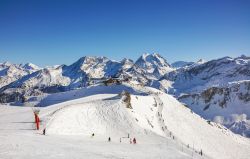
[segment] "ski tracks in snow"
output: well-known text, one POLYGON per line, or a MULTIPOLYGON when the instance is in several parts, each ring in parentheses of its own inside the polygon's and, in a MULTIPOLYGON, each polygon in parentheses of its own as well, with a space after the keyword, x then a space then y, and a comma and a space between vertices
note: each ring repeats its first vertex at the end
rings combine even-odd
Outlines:
POLYGON ((154 99, 156 102, 156 103, 158 110, 156 115, 160 129, 162 130, 166 137, 167 135, 168 137, 169 132, 170 133, 167 129, 167 125, 165 123, 164 119, 162 118, 163 104, 162 100, 160 98, 158 93, 154 93, 152 94, 154 99))

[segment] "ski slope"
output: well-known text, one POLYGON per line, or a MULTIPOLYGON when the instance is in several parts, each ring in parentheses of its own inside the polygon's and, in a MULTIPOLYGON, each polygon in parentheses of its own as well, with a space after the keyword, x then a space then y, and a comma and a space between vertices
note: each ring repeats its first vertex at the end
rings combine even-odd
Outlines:
POLYGON ((220 125, 213 123, 209 123, 184 106, 171 96, 152 88, 125 84, 126 85, 99 86, 41 97, 37 102, 41 104, 46 103, 46 99, 52 103, 53 99, 60 97, 60 102, 54 100, 56 104, 40 108, 40 116, 42 120, 42 128, 46 128, 46 136, 40 135, 42 133, 32 130, 35 123, 31 123, 34 119, 31 108, 27 107, 19 107, 1 106, 0 117, 1 124, 0 125, 1 147, 5 147, 0 152, 0 158, 10 158, 14 157, 21 158, 113 158, 219 158, 223 159, 238 158, 247 159, 250 154, 250 143, 249 139, 234 134, 220 125), (127 108, 123 97, 118 94, 125 90, 131 93, 131 103, 132 109, 127 108), (136 137, 138 145, 129 145, 128 133, 131 138, 136 137), (75 100, 66 101, 70 97, 75 97, 75 100), (108 137, 111 137, 112 143, 107 142, 108 137), (196 153, 202 150, 203 156, 196 153), (96 135, 92 138, 91 136, 92 132, 96 135))
MULTIPOLYGON (((187 149, 182 150, 180 146, 177 145, 175 141, 154 135, 147 138, 138 139, 138 145, 130 145, 128 139, 124 138, 121 143, 111 136, 111 143, 107 142, 107 138, 96 134, 94 138, 91 138, 89 134, 87 135, 47 135, 45 136, 41 134, 41 131, 34 130, 33 115, 32 109, 29 107, 24 107, 6 106, 0 105, 0 159, 7 159, 15 158, 22 159, 54 159, 59 158, 66 159, 70 158, 85 159, 101 159, 105 158, 120 159, 120 158, 129 159, 133 158, 138 159, 164 158, 169 159, 191 159, 192 157, 192 151, 187 149), (151 153, 144 153, 149 152, 151 153)), ((60 107, 56 106, 52 107, 41 108, 41 114, 48 116, 48 114, 52 113, 60 107)), ((202 158, 197 154, 193 154, 197 158, 202 158)))

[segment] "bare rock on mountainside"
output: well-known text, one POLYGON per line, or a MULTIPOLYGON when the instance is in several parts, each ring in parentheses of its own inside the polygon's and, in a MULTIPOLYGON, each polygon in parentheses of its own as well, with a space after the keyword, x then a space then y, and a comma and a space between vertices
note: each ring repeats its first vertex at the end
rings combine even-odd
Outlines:
POLYGON ((126 105, 126 108, 133 109, 131 103, 131 96, 129 92, 128 91, 124 91, 119 95, 121 96, 123 101, 126 105))

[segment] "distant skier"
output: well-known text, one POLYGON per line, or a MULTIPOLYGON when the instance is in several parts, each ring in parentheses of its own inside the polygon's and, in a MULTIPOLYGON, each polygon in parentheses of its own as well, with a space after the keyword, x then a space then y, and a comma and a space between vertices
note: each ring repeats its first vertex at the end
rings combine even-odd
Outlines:
POLYGON ((46 128, 44 128, 43 131, 43 135, 47 134, 46 133, 46 128))
POLYGON ((92 133, 92 137, 96 136, 94 135, 96 134, 92 133))
POLYGON ((133 138, 133 144, 136 144, 136 140, 137 139, 133 138))
POLYGON ((109 136, 108 141, 109 142, 111 142, 111 138, 109 136))

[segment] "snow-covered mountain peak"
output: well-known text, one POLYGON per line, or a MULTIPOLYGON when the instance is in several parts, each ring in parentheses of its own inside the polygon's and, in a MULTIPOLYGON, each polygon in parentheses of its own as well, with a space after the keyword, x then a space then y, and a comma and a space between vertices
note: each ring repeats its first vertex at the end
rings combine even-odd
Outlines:
POLYGON ((243 54, 238 58, 246 59, 250 59, 250 57, 243 54))
POLYGON ((12 63, 8 61, 4 62, 3 61, 2 65, 8 66, 12 65, 12 63))
POLYGON ((133 63, 133 60, 127 58, 123 58, 121 61, 121 63, 133 63))
POLYGON ((170 66, 167 62, 160 54, 156 53, 151 54, 147 53, 145 53, 136 61, 139 62, 141 61, 146 62, 153 64, 157 65, 156 64, 163 66, 166 65, 166 66, 170 66))
POLYGON ((147 72, 152 74, 155 70, 156 68, 160 70, 161 75, 163 75, 168 72, 172 70, 172 69, 165 59, 159 54, 157 53, 150 54, 146 53, 139 57, 139 59, 134 63, 141 68, 142 68, 147 71, 147 72))
POLYGON ((85 56, 81 58, 77 61, 71 65, 69 66, 76 66, 81 68, 83 65, 88 65, 88 64, 92 65, 97 64, 104 63, 110 60, 106 57, 89 56, 88 56, 85 56))
POLYGON ((93 61, 104 62, 110 60, 106 57, 104 56, 85 56, 79 59, 86 63, 91 62, 89 61, 93 61))
POLYGON ((125 58, 121 60, 121 64, 123 65, 122 68, 126 70, 132 67, 134 64, 133 60, 125 58))
POLYGON ((207 61, 203 59, 199 59, 197 62, 197 64, 202 64, 206 62, 207 61))
POLYGON ((3 62, 5 63, 0 63, 0 70, 4 69, 12 65, 10 62, 3 62))
POLYGON ((68 72, 65 74, 75 74, 81 72, 86 74, 91 78, 97 78, 110 77, 116 76, 116 75, 121 69, 125 69, 130 68, 133 64, 134 63, 128 60, 125 60, 121 62, 114 61, 109 59, 106 57, 86 56, 85 56, 81 58, 76 62, 69 66, 65 66, 64 68, 65 72, 68 72))
POLYGON ((143 53, 141 57, 145 60, 147 56, 151 55, 148 53, 143 53))
POLYGON ((23 64, 23 68, 29 70, 37 70, 42 69, 36 65, 32 63, 26 63, 24 66, 23 64))

